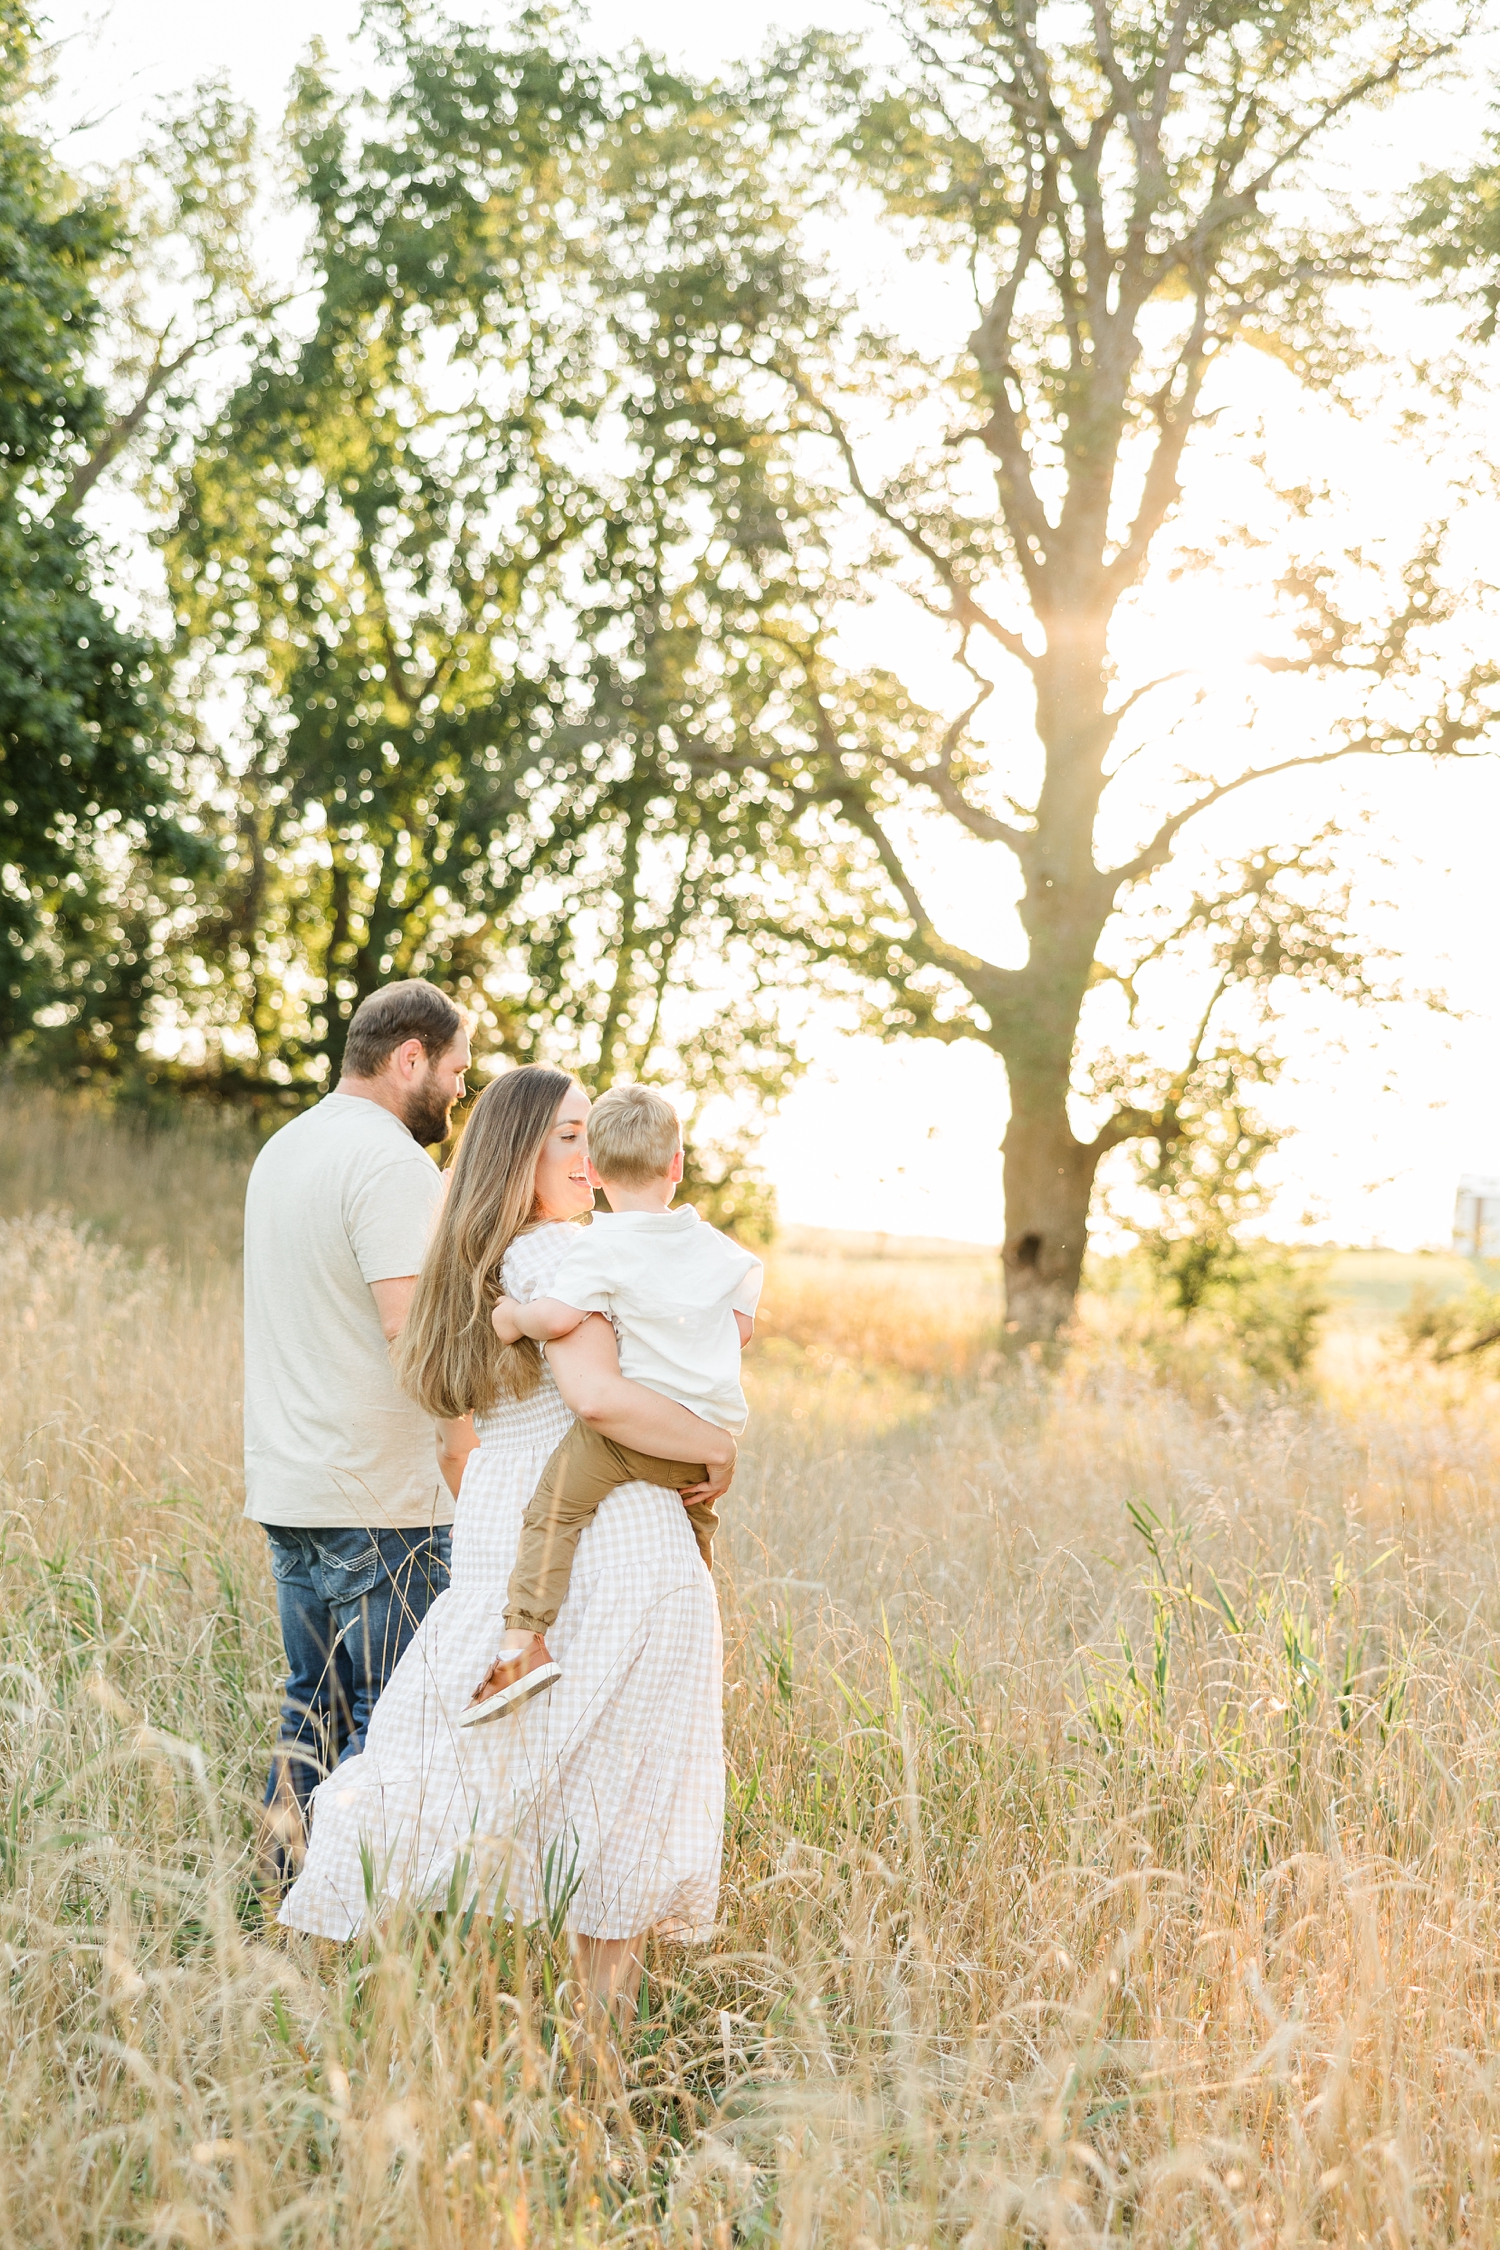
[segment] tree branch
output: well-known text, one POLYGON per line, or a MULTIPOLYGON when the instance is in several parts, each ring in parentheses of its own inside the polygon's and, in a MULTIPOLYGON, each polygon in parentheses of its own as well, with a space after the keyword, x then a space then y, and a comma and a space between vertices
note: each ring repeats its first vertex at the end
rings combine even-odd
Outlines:
MULTIPOLYGON (((961 982, 995 1022, 1020 997, 1018 973, 987 962, 945 942, 938 933, 894 843, 884 829, 864 789, 844 769, 843 758, 827 714, 816 706, 815 727, 828 769, 828 778, 813 788, 790 784, 804 809, 823 804, 841 813, 874 847, 882 867, 912 926, 911 936, 901 941, 927 966, 937 968, 961 982)), ((704 744, 693 744, 688 755, 697 767, 727 774, 761 773, 771 779, 770 762, 763 758, 719 752, 704 744)))
POLYGON ((1124 118, 1136 155, 1140 173, 1156 169, 1147 122, 1142 116, 1135 97, 1135 89, 1121 65, 1115 48, 1109 14, 1107 0, 1093 0, 1092 11, 1096 52, 1114 98, 1116 113, 1124 118))
POLYGON ((898 893, 913 924, 912 936, 902 941, 923 962, 956 978, 987 1011, 998 1032, 1001 1018, 1019 997, 1019 980, 1016 971, 1006 970, 950 945, 939 936, 895 848, 865 796, 853 790, 843 794, 831 789, 827 797, 874 846, 887 876, 898 893))
POLYGON ((290 300, 284 299, 250 313, 239 313, 196 336, 169 360, 162 357, 172 323, 155 340, 156 348, 143 388, 134 403, 114 421, 86 461, 81 463, 49 515, 52 522, 70 521, 94 485, 139 432, 153 403, 167 383, 197 355, 208 349, 249 318, 268 318, 290 300))
POLYGON ((1177 834, 1191 820, 1239 790, 1261 780, 1292 771, 1314 769, 1356 754, 1389 757, 1409 755, 1440 756, 1457 754, 1458 743, 1471 740, 1494 722, 1495 714, 1488 714, 1481 720, 1444 722, 1439 742, 1406 742, 1394 745, 1368 737, 1322 753, 1294 757, 1248 771, 1212 789, 1165 820, 1148 844, 1132 860, 1104 873, 1104 881, 1114 887, 1138 880, 1165 863, 1177 834))
POLYGON ((1018 417, 1005 388, 1011 372, 1008 362, 990 393, 990 415, 978 435, 997 463, 1000 501, 1016 560, 1035 611, 1044 615, 1047 605, 1047 557, 1055 534, 1033 483, 1031 460, 1021 436, 1018 417))
POLYGON ((1489 1329, 1473 1340, 1462 1345, 1452 1346, 1434 1352, 1433 1357, 1434 1364, 1443 1364, 1479 1351, 1500 1341, 1500 1325, 1489 1329))
POLYGON ((1127 1140, 1157 1136, 1167 1129, 1163 1114, 1123 1105, 1103 1123, 1092 1140, 1085 1145, 1085 1151, 1095 1157, 1096 1161, 1127 1140))
POLYGON ((1122 1105, 1107 1119, 1089 1146, 1099 1157, 1128 1139, 1154 1137, 1163 1142, 1180 1136, 1180 1103, 1199 1063, 1212 1019, 1231 981, 1227 970, 1221 974, 1200 1017, 1186 1061, 1170 1085, 1158 1111, 1152 1112, 1130 1105, 1122 1105))
POLYGON ((882 767, 910 786, 929 790, 939 802, 970 834, 981 840, 1001 842, 1020 860, 1032 839, 1029 834, 969 803, 951 769, 957 737, 992 691, 992 684, 984 681, 982 691, 944 733, 942 757, 930 766, 915 766, 911 762, 884 751, 874 752, 882 767))
POLYGON ((1021 636, 987 613, 964 585, 952 565, 918 528, 898 513, 883 497, 869 490, 862 476, 852 442, 840 417, 813 390, 796 367, 782 370, 783 376, 801 400, 822 418, 842 457, 857 497, 930 565, 950 595, 952 619, 967 628, 978 627, 1033 674, 1037 663, 1021 636))
POLYGON ((1055 175, 1046 155, 1031 168, 1027 207, 1017 231, 1017 245, 1009 276, 996 291, 987 310, 968 343, 992 390, 997 390, 1004 381, 1009 361, 1009 338, 1017 292, 1037 253, 1050 202, 1049 186, 1055 175))
POLYGON ((1188 668, 1182 668, 1143 683, 1129 694, 1119 706, 1105 715, 1113 730, 1134 707, 1148 695, 1165 686, 1189 676, 1188 668))
MULTIPOLYGON (((882 768, 913 787, 926 789, 977 839, 1004 843, 1019 859, 1029 839, 1026 832, 969 803, 951 767, 959 741, 974 716, 994 691, 994 684, 975 671, 967 658, 968 631, 964 633, 957 660, 977 683, 979 692, 945 729, 937 759, 924 767, 877 747, 868 753, 882 768)), ((761 636, 796 660, 814 693, 817 685, 812 659, 804 648, 763 627, 761 636)), ((825 754, 841 767, 840 747, 827 729, 819 708, 818 729, 825 754)))
POLYGON ((1145 476, 1139 506, 1123 545, 1106 569, 1106 580, 1117 593, 1130 584, 1144 566, 1152 541, 1180 494, 1177 476, 1188 437, 1194 427, 1194 412, 1208 364, 1206 291, 1199 287, 1193 326, 1164 385, 1152 403, 1157 416, 1159 433, 1145 476), (1181 397, 1173 402, 1172 389, 1179 369, 1185 372, 1181 397))

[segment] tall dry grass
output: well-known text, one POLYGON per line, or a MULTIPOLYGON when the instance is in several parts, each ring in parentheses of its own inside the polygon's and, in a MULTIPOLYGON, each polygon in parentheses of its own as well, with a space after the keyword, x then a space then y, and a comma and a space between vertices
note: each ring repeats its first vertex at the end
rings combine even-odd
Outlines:
POLYGON ((248 1127, 234 1115, 192 1111, 169 1127, 153 1114, 122 1115, 103 1100, 58 1093, 42 1086, 20 1087, 0 1082, 0 1214, 28 1216, 43 1211, 64 1211, 137 1256, 166 1254, 193 1267, 238 1260, 241 1249, 244 1183, 256 1144, 248 1127))
POLYGON ((72 1218, 13 1215, 0 1226, 4 1670, 0 1686, 0 2241, 7 2245, 271 2245, 460 2250, 548 2243, 879 2245, 1489 2244, 1500 2237, 1499 1603, 1495 1583, 1495 1395, 1348 1359, 1317 1397, 1199 1408, 1104 1345, 1084 1346, 1062 1371, 989 1365, 993 1312, 977 1288, 961 1367, 951 1293, 842 1306, 830 1275, 786 1266, 724 1573, 731 1793, 721 1931, 707 1949, 658 1949, 615 2084, 581 2067, 557 1933, 413 1912, 349 1952, 279 1941, 261 1925, 249 1879, 253 1810, 276 1703, 278 1646, 259 1535, 237 1518, 234 1273, 179 1253, 223 1218, 174 1183, 160 1257, 131 1256, 87 1221, 145 1198, 112 1189, 105 1146, 72 1218))

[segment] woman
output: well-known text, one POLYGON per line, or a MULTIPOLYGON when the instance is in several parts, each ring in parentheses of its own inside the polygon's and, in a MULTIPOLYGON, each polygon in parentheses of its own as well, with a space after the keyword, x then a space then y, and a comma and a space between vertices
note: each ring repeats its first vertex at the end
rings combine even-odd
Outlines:
POLYGON ((488 1314, 502 1292, 523 1301, 544 1293, 593 1197, 585 1171, 588 1095, 563 1072, 527 1065, 492 1082, 475 1103, 397 1352, 402 1383, 442 1423, 448 1452, 471 1443, 453 1527, 451 1588, 435 1601, 377 1704, 362 1751, 316 1790, 308 1859, 279 1916, 288 1926, 343 1940, 392 1898, 446 1900, 452 1888, 530 1920, 566 1913, 584 1986, 603 2005, 634 2000, 646 1933, 703 1937, 715 1919, 722 1827, 722 1652, 716 1599, 679 1494, 638 1483, 613 1492, 580 1540, 569 1593, 549 1640, 563 1670, 558 1684, 501 1722, 463 1730, 457 1722, 494 1659, 522 1512, 546 1460, 577 1413, 613 1439, 666 1458, 706 1460, 716 1492, 733 1474, 733 1441, 677 1404, 620 1377, 612 1330, 597 1316, 548 1350, 499 1344, 488 1314))

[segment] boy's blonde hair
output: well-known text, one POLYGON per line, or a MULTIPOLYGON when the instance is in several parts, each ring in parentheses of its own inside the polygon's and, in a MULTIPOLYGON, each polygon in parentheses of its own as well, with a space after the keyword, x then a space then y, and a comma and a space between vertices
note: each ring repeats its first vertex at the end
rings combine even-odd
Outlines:
POLYGON ((640 1187, 667 1174, 682 1141, 677 1113, 663 1096, 643 1086, 633 1084, 612 1088, 601 1097, 590 1112, 587 1131, 589 1157, 600 1177, 627 1187, 640 1187))

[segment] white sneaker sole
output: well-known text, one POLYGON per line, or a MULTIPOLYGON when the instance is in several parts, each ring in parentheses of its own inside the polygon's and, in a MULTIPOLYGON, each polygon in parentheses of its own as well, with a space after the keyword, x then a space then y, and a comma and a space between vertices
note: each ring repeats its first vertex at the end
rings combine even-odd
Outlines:
POLYGON ((558 1663, 551 1662, 538 1668, 478 1703, 469 1705, 459 1718, 459 1727, 471 1727, 503 1715, 551 1686, 562 1675, 558 1663))

